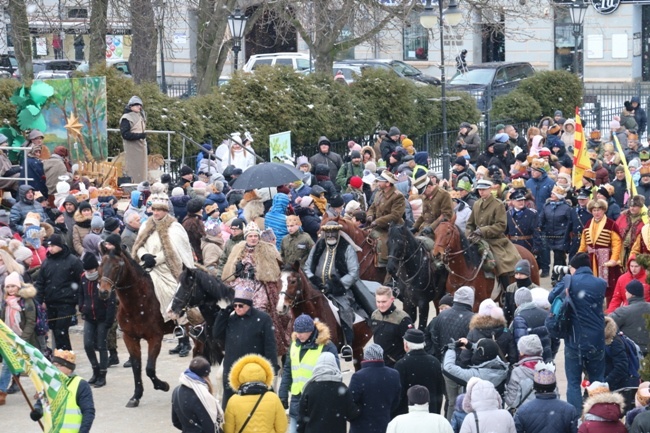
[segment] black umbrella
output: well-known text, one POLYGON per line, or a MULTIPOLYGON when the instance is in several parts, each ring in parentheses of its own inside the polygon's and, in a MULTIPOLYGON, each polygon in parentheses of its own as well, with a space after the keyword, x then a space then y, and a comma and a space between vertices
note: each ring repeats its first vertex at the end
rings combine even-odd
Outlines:
POLYGON ((251 167, 245 171, 236 180, 231 187, 235 189, 249 190, 270 187, 275 187, 302 179, 304 174, 292 166, 287 164, 271 162, 266 162, 251 167))

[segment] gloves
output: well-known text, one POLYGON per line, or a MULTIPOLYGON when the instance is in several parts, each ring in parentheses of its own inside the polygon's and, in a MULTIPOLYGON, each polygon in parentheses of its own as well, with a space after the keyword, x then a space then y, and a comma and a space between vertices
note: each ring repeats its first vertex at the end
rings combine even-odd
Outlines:
POLYGON ((425 236, 432 237, 434 236, 433 229, 430 227, 432 226, 427 226, 421 230, 421 235, 425 236))
POLYGON ((287 399, 280 399, 281 402, 283 407, 285 410, 289 408, 289 404, 287 399))
POLYGON ((240 261, 239 263, 238 261, 235 267, 235 271, 234 276, 237 277, 242 277, 242 274, 244 270, 244 264, 240 261))
POLYGON ((154 255, 150 254, 146 254, 141 257, 141 260, 144 266, 143 267, 147 269, 149 269, 154 268, 156 264, 156 260, 154 255))
POLYGON ((414 227, 412 227, 408 230, 413 234, 416 234, 418 231, 418 229, 414 227))
POLYGON ((138 139, 146 139, 147 135, 146 137, 146 133, 141 133, 139 134, 138 135, 138 139))
POLYGON ((476 229, 471 233, 469 237, 475 239, 481 239, 483 235, 480 229, 476 229))
POLYGON ((315 288, 320 289, 322 285, 321 279, 317 276, 313 275, 315 276, 310 277, 309 279, 312 284, 315 288))
POLYGON ((30 412, 30 417, 32 420, 33 421, 38 421, 42 418, 43 414, 43 413, 42 409, 36 408, 30 412))
POLYGON ((332 277, 332 278, 327 281, 327 292, 332 295, 335 296, 341 296, 345 294, 345 289, 341 282, 339 278, 335 276, 332 277))

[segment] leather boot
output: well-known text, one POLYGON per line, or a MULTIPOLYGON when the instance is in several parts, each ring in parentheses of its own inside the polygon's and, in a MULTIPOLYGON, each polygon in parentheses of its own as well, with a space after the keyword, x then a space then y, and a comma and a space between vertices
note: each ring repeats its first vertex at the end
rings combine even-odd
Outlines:
POLYGON ((6 393, 9 394, 14 394, 18 392, 19 390, 19 388, 16 382, 12 378, 11 386, 7 389, 6 393))
POLYGON ((99 367, 95 366, 96 367, 92 367, 93 373, 91 377, 87 382, 88 384, 92 385, 96 383, 100 374, 100 370, 99 367))
POLYGON ((179 344, 181 345, 181 349, 178 353, 179 357, 187 357, 189 354, 191 350, 191 346, 190 344, 189 337, 181 337, 183 338, 179 338, 179 344))
POLYGON ((170 349, 168 353, 171 354, 179 354, 183 347, 182 342, 181 344, 181 339, 179 338, 177 346, 172 349, 170 349))
POLYGON ((123 365, 124 368, 130 368, 132 367, 132 363, 130 357, 123 365))
POLYGON ((98 378, 94 384, 94 388, 98 388, 102 387, 106 385, 106 377, 107 371, 105 370, 99 370, 98 374, 98 378))
POLYGON ((118 354, 116 349, 112 349, 110 350, 109 351, 109 361, 108 363, 109 367, 115 365, 119 365, 120 361, 119 360, 118 354))
POLYGON ((0 391, 0 406, 5 405, 6 403, 6 401, 7 393, 0 391))

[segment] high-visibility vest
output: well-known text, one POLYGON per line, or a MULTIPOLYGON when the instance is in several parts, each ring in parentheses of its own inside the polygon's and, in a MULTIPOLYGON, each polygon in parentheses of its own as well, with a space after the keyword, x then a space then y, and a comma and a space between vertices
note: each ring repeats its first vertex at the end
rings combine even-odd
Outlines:
POLYGON ((70 379, 66 385, 69 393, 66 400, 65 413, 61 429, 58 431, 61 433, 78 433, 80 429, 82 421, 82 415, 81 410, 76 401, 76 398, 79 385, 81 381, 81 377, 75 376, 70 379))
POLYGON ((291 395, 297 395, 301 394, 305 383, 312 377, 314 368, 323 349, 324 345, 319 345, 314 349, 308 349, 301 360, 300 358, 300 348, 294 340, 290 347, 290 355, 292 375, 291 395))
POLYGON ((419 177, 423 176, 422 174, 419 176, 417 176, 418 171, 423 170, 425 174, 425 176, 428 172, 428 168, 424 166, 420 165, 416 165, 413 169, 412 175, 412 179, 415 180, 419 177))

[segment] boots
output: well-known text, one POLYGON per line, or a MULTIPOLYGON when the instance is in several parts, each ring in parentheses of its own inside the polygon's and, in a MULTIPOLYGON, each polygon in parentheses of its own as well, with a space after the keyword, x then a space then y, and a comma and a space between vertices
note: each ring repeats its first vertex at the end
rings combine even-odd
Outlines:
POLYGON ((0 391, 0 406, 5 405, 6 403, 6 401, 7 393, 0 391))
POLYGON ((118 365, 120 362, 118 356, 117 350, 116 349, 112 349, 110 350, 109 351, 110 355, 109 356, 109 364, 108 362, 109 367, 114 365, 118 365))
POLYGON ((105 370, 99 370, 97 379, 95 383, 94 384, 94 388, 98 388, 102 387, 106 385, 106 377, 107 371, 105 370))
POLYGON ((96 383, 100 374, 100 370, 98 366, 95 366, 91 369, 93 369, 93 373, 91 378, 86 382, 91 385, 92 385, 96 383))
POLYGON ((191 348, 190 342, 189 341, 189 337, 182 337, 180 338, 179 339, 179 344, 181 345, 181 349, 178 353, 179 357, 186 357, 189 355, 191 348))
POLYGON ((9 394, 14 394, 18 392, 19 390, 19 388, 17 384, 14 379, 12 379, 11 386, 7 389, 6 393, 9 394))
POLYGON ((132 363, 130 357, 123 365, 124 368, 130 368, 132 367, 132 363))
POLYGON ((183 347, 182 342, 181 344, 181 339, 179 338, 177 346, 172 349, 170 349, 168 353, 173 355, 174 354, 179 354, 183 347))

